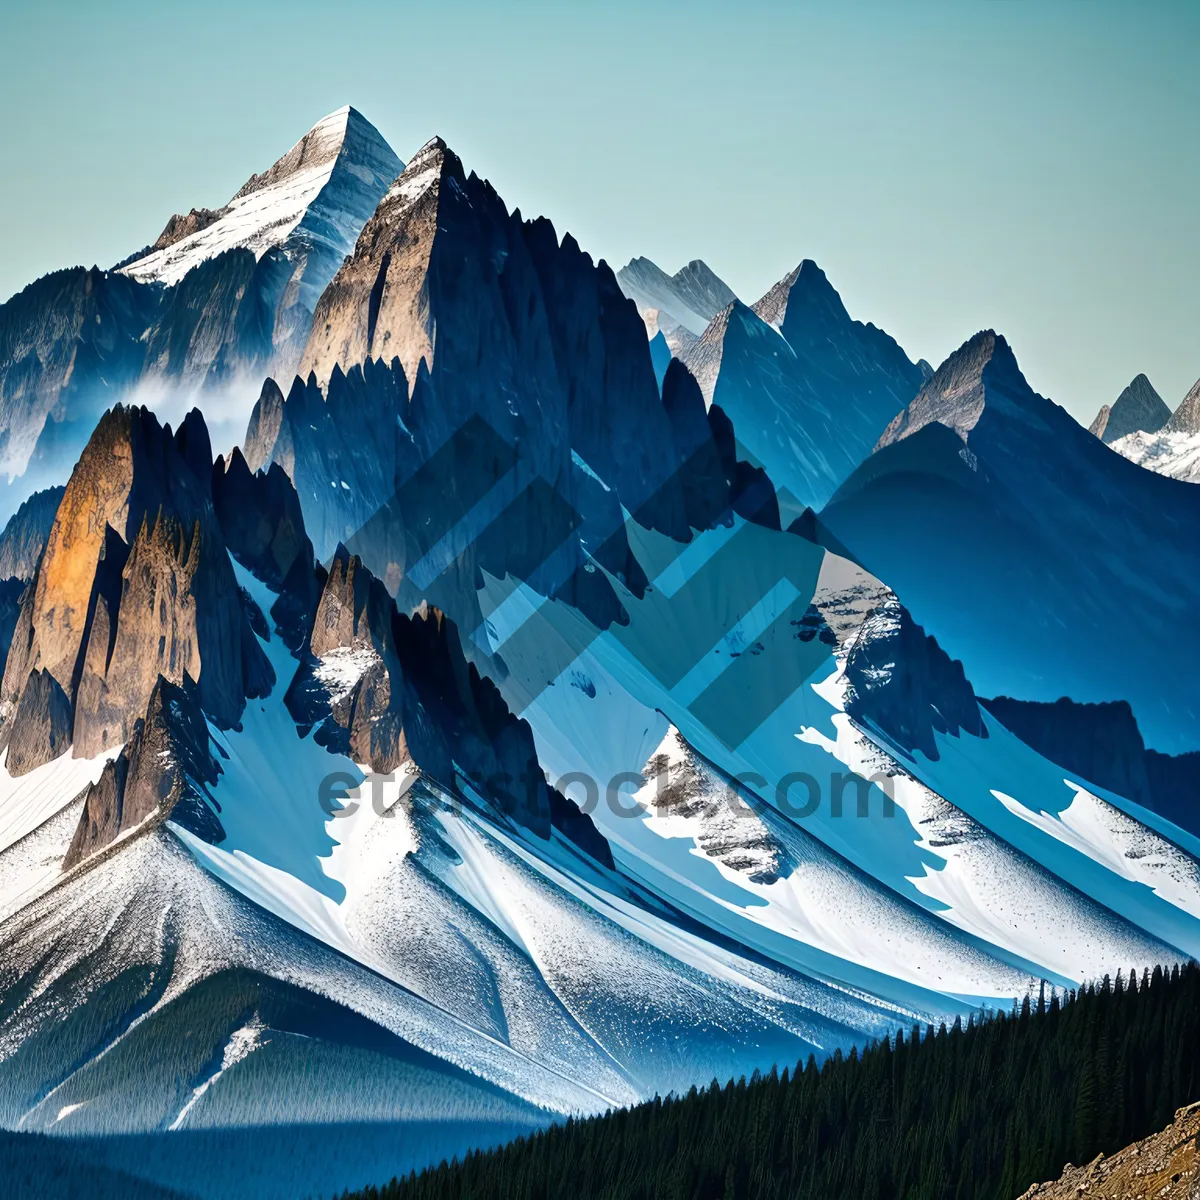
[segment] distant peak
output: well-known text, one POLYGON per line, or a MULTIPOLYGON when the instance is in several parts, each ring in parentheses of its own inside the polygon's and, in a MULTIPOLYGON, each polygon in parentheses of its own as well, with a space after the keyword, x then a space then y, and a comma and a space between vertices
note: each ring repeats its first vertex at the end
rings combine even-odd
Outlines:
POLYGON ((314 205, 318 205, 318 238, 337 243, 335 251, 346 251, 347 229, 362 224, 403 165, 374 125, 348 104, 323 117, 264 172, 254 174, 221 209, 193 208, 187 215, 173 215, 149 253, 127 260, 121 271, 140 280, 175 284, 196 265, 233 248, 247 248, 257 257, 286 240, 314 205))
POLYGON ((795 325, 798 320, 816 318, 838 324, 849 322, 850 318, 837 292, 829 282, 827 276, 814 260, 804 259, 800 264, 776 283, 753 307, 759 317, 786 334, 785 324, 795 325))
POLYGON ((1135 432, 1156 432, 1164 426, 1171 417, 1171 412, 1144 374, 1139 373, 1121 393, 1112 406, 1103 406, 1088 430, 1107 444, 1135 432))
POLYGON ((1200 433, 1200 380, 1198 380, 1189 391, 1187 395, 1163 427, 1166 432, 1194 434, 1200 433))
POLYGON ((897 442, 935 421, 955 431, 964 442, 981 417, 988 399, 987 383, 999 383, 1012 395, 1034 396, 1020 371, 1015 356, 1005 338, 990 328, 975 334, 945 360, 909 405, 893 419, 877 443, 877 449, 897 442))

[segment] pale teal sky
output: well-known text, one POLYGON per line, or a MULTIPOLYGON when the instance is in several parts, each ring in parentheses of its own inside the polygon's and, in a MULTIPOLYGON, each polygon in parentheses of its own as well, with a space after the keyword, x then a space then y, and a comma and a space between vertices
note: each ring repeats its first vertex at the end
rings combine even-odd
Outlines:
POLYGON ((171 212, 221 203, 328 111, 351 102, 375 123, 404 159, 436 132, 525 215, 544 213, 615 267, 640 252, 670 271, 698 255, 751 301, 804 256, 821 263, 855 316, 886 327, 910 353, 936 363, 981 326, 1007 334, 1032 384, 1086 420, 1141 370, 1173 407, 1200 373, 1200 69, 1200 3, 1193 0, 913 0, 903 3, 608 3, 581 6, 468 2, 274 4, 248 0, 179 4, 129 0, 107 7, 72 0, 7 6, 0 41, 0 99, 7 113, 0 139, 0 298, 52 268, 79 263, 107 265, 156 237, 171 212))

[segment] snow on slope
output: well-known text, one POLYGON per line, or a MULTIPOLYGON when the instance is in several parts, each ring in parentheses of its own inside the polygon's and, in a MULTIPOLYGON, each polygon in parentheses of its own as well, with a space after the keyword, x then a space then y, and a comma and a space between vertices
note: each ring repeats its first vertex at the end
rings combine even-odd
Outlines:
POLYGON ((327 242, 341 256, 351 251, 361 227, 360 215, 346 211, 339 183, 347 175, 382 191, 404 167, 376 131, 348 105, 321 119, 286 155, 261 176, 254 176, 226 205, 217 221, 122 268, 123 273, 143 282, 177 283, 198 263, 234 248, 248 248, 258 259, 275 246, 284 246, 301 225, 309 235, 327 242))
MULTIPOLYGON (((667 916, 646 908, 619 877, 598 866, 557 835, 549 844, 498 824, 485 796, 464 804, 427 780, 404 775, 387 783, 298 736, 279 689, 271 697, 248 704, 240 731, 212 732, 221 750, 223 776, 213 790, 227 837, 212 847, 179 828, 176 835, 208 871, 267 911, 437 1008, 473 1035, 528 1061, 530 1074, 484 1075, 530 1101, 563 1110, 627 1101, 691 1082, 834 1048, 868 1032, 873 1036, 915 1013, 946 1013, 946 1005, 892 1010, 859 993, 823 985, 683 934, 667 916), (347 808, 331 815, 318 802, 318 780, 340 771, 347 808), (538 1080, 547 1069, 594 1094, 586 1105, 579 1092, 557 1093, 538 1080)), ((289 678, 290 655, 276 637, 264 646, 279 679, 289 678)), ((239 580, 267 612, 272 595, 239 567, 239 580)), ((474 1071, 470 1057, 453 1059, 474 1071)))
POLYGON ((1005 780, 1021 795, 1040 795, 1049 764, 1026 747, 966 736, 939 738, 940 761, 900 757, 845 716, 841 666, 818 638, 797 647, 795 631, 811 599, 844 647, 887 590, 858 568, 829 554, 806 567, 804 554, 822 552, 799 539, 748 528, 706 532, 659 570, 662 542, 629 524, 631 543, 654 583, 643 600, 621 591, 631 624, 594 635, 573 628, 565 606, 547 606, 525 588, 488 579, 486 641, 534 695, 521 712, 534 728, 542 763, 556 773, 584 771, 603 783, 623 771, 656 775, 664 744, 680 736, 726 777, 738 776, 758 799, 754 814, 785 865, 774 882, 757 881, 730 857, 726 828, 690 806, 659 812, 655 787, 641 786, 637 817, 601 801, 594 812, 622 868, 706 923, 790 964, 898 1001, 920 986, 949 996, 1021 995, 1029 974, 1074 982, 1138 962, 1174 960, 1197 945, 1200 924, 1162 897, 1063 847, 1005 812, 989 791, 1005 780), (791 772, 804 772, 821 788, 820 804, 798 822, 777 811, 774 784, 791 772), (557 639, 586 647, 548 689, 531 686, 547 665, 537 657, 557 639), (743 713, 782 676, 788 659, 798 662, 798 683, 786 686, 751 729, 739 728, 743 713), (866 814, 858 816, 856 786, 842 788, 843 811, 834 810, 836 779, 848 766, 865 781, 866 814), (688 671, 686 647, 713 647, 688 671), (960 761, 985 764, 971 776, 959 769, 960 761), (886 781, 897 803, 890 813, 881 783, 886 781), (726 629, 720 640, 704 630, 726 629))
POLYGON ((88 786, 98 780, 106 762, 120 752, 121 747, 117 746, 94 758, 81 759, 65 754, 21 776, 12 777, 7 770, 7 747, 0 755, 0 852, 5 850, 33 831, 77 797, 88 786))
MULTIPOLYGON (((934 857, 911 882, 940 907, 939 916, 990 944, 1016 954, 1053 975, 1073 981, 1097 978, 1122 963, 1167 961, 1178 956, 1173 948, 1157 941, 1087 897, 1066 886, 1050 872, 1017 851, 910 774, 859 730, 843 710, 832 718, 837 737, 832 740, 811 726, 796 734, 800 739, 822 745, 864 779, 883 769, 892 775, 893 798, 920 836, 920 846, 934 857)), ((845 678, 836 671, 811 687, 835 709, 844 707, 845 678)))
POLYGON ((1111 443, 1111 448, 1133 462, 1159 474, 1187 482, 1200 483, 1200 433, 1160 431, 1156 433, 1139 432, 1128 435, 1111 443))

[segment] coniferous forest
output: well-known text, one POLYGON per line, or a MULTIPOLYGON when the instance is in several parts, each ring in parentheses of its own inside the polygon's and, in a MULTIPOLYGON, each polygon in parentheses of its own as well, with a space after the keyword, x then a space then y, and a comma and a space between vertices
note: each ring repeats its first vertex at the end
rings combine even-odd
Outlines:
POLYGON ((582 1121, 570 1121, 501 1148, 359 1193, 362 1200, 708 1200, 775 1200, 779 1198, 879 1200, 1012 1200, 1034 1182, 1058 1176, 1066 1162, 1084 1163, 1169 1125, 1175 1109, 1200 1097, 1200 965, 1099 982, 1067 997, 1027 1001, 1018 1009, 947 1028, 918 1028, 845 1057, 719 1085, 582 1121))

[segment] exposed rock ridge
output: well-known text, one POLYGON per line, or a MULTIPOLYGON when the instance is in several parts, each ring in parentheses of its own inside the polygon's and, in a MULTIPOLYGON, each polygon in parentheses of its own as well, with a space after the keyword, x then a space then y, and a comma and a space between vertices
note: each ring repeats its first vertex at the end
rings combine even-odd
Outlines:
POLYGON ((1075 1200, 1083 1195, 1092 1200, 1193 1200, 1200 1195, 1200 1156, 1197 1151, 1200 1134, 1200 1106, 1199 1102, 1177 1110, 1172 1124, 1162 1131, 1108 1156, 1100 1155, 1089 1164, 1082 1166, 1067 1164, 1059 1180, 1033 1184, 1019 1200, 1075 1200))
POLYGON ((1162 427, 1163 431, 1167 433, 1200 434, 1200 379, 1193 386, 1175 411, 1162 427))
POLYGON ((28 740, 27 722, 61 719, 59 708, 39 702, 57 688, 71 715, 69 737, 45 740, 43 753, 24 760, 26 770, 72 743, 77 754, 91 756, 127 740, 161 676, 173 683, 195 680, 199 705, 220 728, 235 724, 248 697, 263 694, 272 684, 271 670, 251 631, 246 604, 237 587, 211 497, 211 456, 202 419, 193 412, 174 435, 145 409, 117 406, 101 420, 67 485, 33 580, 26 590, 0 688, 4 737, 19 746, 28 740), (25 695, 35 680, 36 715, 25 695))
POLYGON ((309 638, 300 653, 300 664, 285 700, 304 735, 315 726, 314 738, 321 744, 385 774, 409 763, 447 788, 462 794, 465 787, 544 840, 557 827, 595 858, 612 865, 606 843, 585 815, 549 787, 539 766, 529 725, 509 712, 496 686, 465 659, 456 628, 439 610, 423 606, 411 615, 400 614, 382 584, 344 547, 337 548, 312 617, 309 638))
POLYGON ((209 790, 218 780, 220 773, 195 685, 186 675, 182 687, 159 676, 144 715, 135 721, 127 746, 106 765, 98 781, 87 789, 79 823, 62 866, 66 871, 151 820, 171 819, 207 842, 219 843, 225 836, 219 817, 219 806, 209 790))
POLYGON ((887 593, 863 624, 849 646, 844 667, 847 684, 845 711, 857 722, 884 734, 889 741, 910 755, 917 751, 934 761, 939 757, 935 734, 988 736, 972 687, 965 676, 961 662, 950 658, 933 637, 926 635, 892 593, 887 593))
POLYGON ((1014 356, 1005 339, 990 329, 975 335, 943 363, 912 402, 891 421, 879 439, 876 449, 898 442, 935 421, 953 430, 965 442, 980 418, 988 398, 985 388, 985 377, 995 376, 1002 381, 1016 377, 1025 385, 1014 356))

